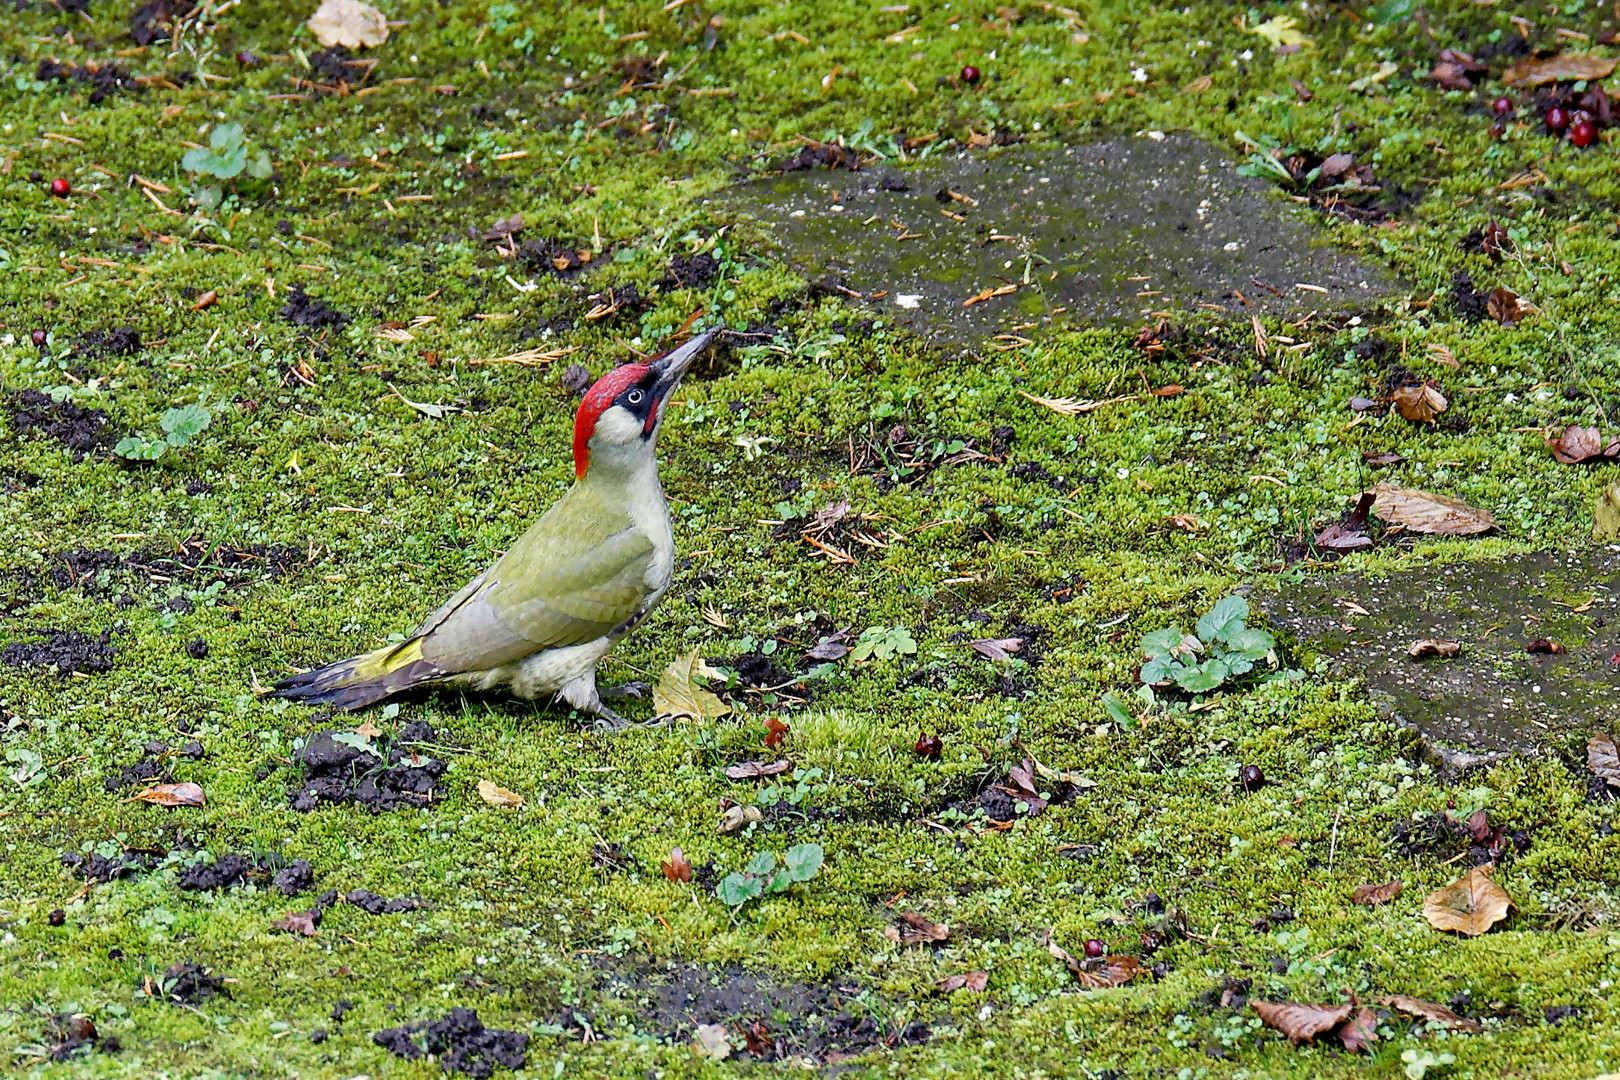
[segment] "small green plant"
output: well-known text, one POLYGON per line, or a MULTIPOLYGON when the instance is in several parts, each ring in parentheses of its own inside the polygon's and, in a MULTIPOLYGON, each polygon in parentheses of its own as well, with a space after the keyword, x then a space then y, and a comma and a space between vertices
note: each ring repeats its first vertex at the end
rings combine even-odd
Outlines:
POLYGON ((768 807, 784 801, 793 806, 800 806, 813 795, 826 789, 828 785, 822 781, 823 770, 818 767, 807 769, 794 768, 791 783, 767 784, 760 788, 756 795, 755 804, 761 807, 768 807))
POLYGON ((114 445, 114 454, 130 460, 156 461, 169 449, 183 447, 209 425, 212 415, 201 405, 193 404, 167 410, 160 419, 160 425, 164 434, 160 437, 149 437, 143 434, 127 436, 114 445))
POLYGON ((783 865, 779 870, 775 856, 768 852, 757 853, 741 872, 729 874, 720 882, 716 890, 717 897, 733 908, 739 908, 748 901, 767 895, 784 892, 794 884, 811 880, 819 873, 824 861, 824 853, 821 845, 810 843, 790 847, 783 856, 783 865))
POLYGON ((1422 1080, 1428 1071, 1444 1069, 1455 1063, 1456 1059, 1454 1055, 1448 1052, 1437 1053, 1427 1050, 1407 1049, 1402 1052, 1401 1059, 1404 1064, 1405 1075, 1412 1080, 1422 1080))
POLYGON ((188 150, 182 157, 182 166, 188 171, 213 177, 220 180, 230 180, 244 173, 255 179, 265 179, 270 176, 272 169, 268 151, 261 150, 253 158, 249 159, 242 126, 237 123, 221 123, 213 128, 210 134, 210 149, 194 148, 188 150))
POLYGON ((851 661, 860 662, 874 658, 887 661, 898 655, 914 655, 917 651, 917 644, 909 628, 903 627, 871 627, 863 631, 849 655, 851 661))
POLYGON ((1148 686, 1175 686, 1190 693, 1207 693, 1252 671, 1259 662, 1276 667, 1275 640, 1267 631, 1247 627, 1248 603, 1242 596, 1232 595, 1219 600, 1211 610, 1199 618, 1195 634, 1186 634, 1178 624, 1150 633, 1142 640, 1142 653, 1145 660, 1138 676, 1148 686))

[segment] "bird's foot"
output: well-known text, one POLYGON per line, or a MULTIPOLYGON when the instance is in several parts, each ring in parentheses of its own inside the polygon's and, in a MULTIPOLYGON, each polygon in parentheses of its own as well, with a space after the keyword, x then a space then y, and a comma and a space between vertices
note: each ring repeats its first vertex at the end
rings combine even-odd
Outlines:
POLYGON ((628 682, 615 686, 599 689, 599 697, 605 699, 619 699, 628 698, 641 699, 651 691, 651 686, 646 682, 637 680, 628 682))
POLYGON ((592 726, 596 731, 608 734, 618 734, 630 728, 632 724, 607 706, 599 704, 594 710, 596 718, 592 726))

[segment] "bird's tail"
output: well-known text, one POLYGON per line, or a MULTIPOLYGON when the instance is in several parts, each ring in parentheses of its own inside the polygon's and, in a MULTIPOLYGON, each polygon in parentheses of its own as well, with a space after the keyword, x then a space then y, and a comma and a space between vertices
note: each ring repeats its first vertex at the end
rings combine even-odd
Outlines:
POLYGON ((313 705, 328 705, 338 711, 351 711, 369 706, 407 689, 433 681, 443 673, 422 658, 422 639, 418 636, 403 643, 335 662, 279 681, 274 688, 275 695, 313 705))

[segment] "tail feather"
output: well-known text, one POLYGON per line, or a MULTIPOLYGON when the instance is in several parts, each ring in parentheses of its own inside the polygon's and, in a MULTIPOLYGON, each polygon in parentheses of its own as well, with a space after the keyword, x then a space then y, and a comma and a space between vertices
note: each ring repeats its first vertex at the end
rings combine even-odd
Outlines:
POLYGON ((273 689, 276 696, 312 705, 327 705, 339 711, 352 711, 375 704, 412 687, 433 681, 443 673, 422 658, 420 637, 407 642, 335 662, 280 680, 273 689))

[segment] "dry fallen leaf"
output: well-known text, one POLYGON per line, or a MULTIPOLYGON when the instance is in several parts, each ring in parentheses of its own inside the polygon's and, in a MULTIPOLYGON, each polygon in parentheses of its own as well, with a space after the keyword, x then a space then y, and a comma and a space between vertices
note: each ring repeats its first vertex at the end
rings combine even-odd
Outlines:
POLYGON ((900 923, 886 928, 884 934, 888 939, 897 943, 909 944, 947 941, 949 934, 947 925, 934 923, 916 912, 901 912, 899 915, 900 923))
POLYGON ((733 805, 723 811, 721 820, 718 826, 718 832, 723 834, 736 831, 751 823, 756 823, 763 820, 763 812, 759 807, 752 805, 733 805))
POLYGON ((1598 428, 1568 425, 1560 435, 1547 440, 1547 445, 1558 462, 1569 464, 1576 464, 1600 457, 1613 457, 1620 453, 1620 438, 1610 440, 1606 446, 1598 428))
POLYGON ((664 875, 669 880, 682 883, 690 883, 694 874, 691 864, 686 858, 681 848, 675 847, 671 852, 669 860, 661 863, 661 868, 664 875))
POLYGON ((698 1055, 716 1061, 724 1060, 731 1054, 732 1050, 726 1027, 721 1024, 702 1024, 695 1027, 693 1049, 698 1055))
POLYGON ((1591 737, 1587 745, 1587 760, 1588 768, 1611 788, 1620 789, 1620 750, 1614 738, 1606 734, 1600 733, 1591 737))
POLYGON ((1359 904, 1376 905, 1388 902, 1396 897, 1403 890, 1403 881, 1395 880, 1381 885, 1363 885, 1356 887, 1352 894, 1352 901, 1359 904))
POLYGON ((1444 931, 1455 931, 1469 937, 1481 935, 1507 916, 1512 904, 1509 894, 1488 877, 1488 865, 1472 869, 1467 875, 1429 895, 1425 901, 1423 911, 1425 919, 1435 928, 1444 931))
POLYGON ((1142 974, 1144 970, 1135 956, 1108 955, 1096 959, 1082 961, 1077 965, 1071 965, 1078 982, 1087 989, 1105 989, 1120 986, 1142 974))
POLYGON ((524 800, 520 795, 499 786, 485 778, 477 783, 477 791, 484 801, 491 806, 504 807, 517 807, 523 805, 524 800))
POLYGON ((703 720, 717 719, 732 712, 731 707, 696 681, 698 677, 711 677, 711 671, 695 650, 674 659, 663 671, 653 693, 654 708, 659 715, 675 719, 684 718, 703 720))
POLYGON ((1127 395, 1101 400, 1092 400, 1072 398, 1059 398, 1036 396, 1018 389, 1020 395, 1028 400, 1057 412, 1062 415, 1073 415, 1089 412, 1108 405, 1137 400, 1137 395, 1127 395))
POLYGON ((1547 638, 1541 638, 1530 641, 1525 648, 1526 653, 1537 654, 1562 655, 1568 650, 1560 643, 1547 638))
POLYGON ((1391 995, 1377 999, 1377 1003, 1409 1015, 1445 1025, 1448 1029, 1476 1033, 1482 1031, 1482 1025, 1477 1021, 1460 1016, 1451 1010, 1440 1005, 1404 995, 1391 995))
POLYGON ((1297 1045, 1313 1040, 1318 1035, 1330 1030, 1349 1019, 1353 1007, 1349 1005, 1336 1006, 1320 1004, 1274 1003, 1251 999, 1250 1004, 1265 1024, 1280 1031, 1297 1045))
POLYGON ((1021 638, 1006 638, 1004 639, 981 639, 968 642, 970 648, 985 658, 997 661, 1006 661, 1010 659, 1010 654, 1022 651, 1026 641, 1021 638))
POLYGON ((756 761, 746 761, 727 766, 724 772, 729 779, 738 780, 755 779, 777 775, 789 771, 792 767, 791 761, 785 759, 770 763, 756 761))
POLYGON ((376 7, 354 0, 322 0, 318 9, 306 22, 307 27, 324 48, 339 46, 350 49, 381 46, 388 39, 389 33, 386 19, 376 7))
POLYGON ((1443 61, 1436 64, 1427 77, 1446 89, 1467 91, 1473 89, 1473 84, 1466 71, 1460 64, 1443 61))
POLYGON ((317 908, 307 911, 289 913, 282 918, 271 923, 273 929, 306 936, 316 936, 321 911, 317 908))
POLYGON ((1402 417, 1414 423, 1433 423, 1436 417, 1447 409, 1448 401, 1433 379, 1425 383, 1401 387, 1392 391, 1390 399, 1402 417))
POLYGON ((1487 512, 1473 508, 1459 500, 1414 489, 1408 489, 1381 482, 1374 489, 1374 510, 1381 519, 1390 524, 1402 526, 1414 532, 1441 535, 1470 535, 1487 531, 1496 527, 1495 519, 1487 512))
POLYGON ((766 747, 773 750, 780 746, 791 729, 786 723, 774 717, 770 717, 765 720, 766 735, 763 741, 766 747))
POLYGON ((200 807, 205 805, 205 797, 203 789, 193 781, 173 784, 158 784, 143 791, 134 796, 133 800, 169 807, 191 806, 200 807))
POLYGON ((1370 1044, 1377 1041, 1377 1016, 1371 1009, 1360 1008, 1351 1019, 1340 1028, 1339 1035, 1345 1050, 1351 1053, 1370 1052, 1370 1044))
POLYGON ((1487 300, 1487 314, 1503 326, 1512 328, 1527 315, 1535 310, 1533 306, 1523 300, 1512 291, 1504 287, 1499 287, 1491 291, 1487 300))
POLYGON ((935 985, 938 992, 948 994, 961 989, 966 989, 975 993, 983 992, 987 988, 988 978, 987 972, 978 971, 963 973, 959 973, 938 981, 935 985))
POLYGON ((1439 639, 1421 639, 1413 642, 1408 648, 1407 655, 1412 658, 1419 658, 1428 656, 1455 657, 1460 651, 1460 644, 1454 641, 1439 639))
POLYGON ((1503 71, 1502 80, 1508 87, 1535 86, 1550 82, 1586 80, 1595 81, 1603 79, 1613 72, 1617 64, 1617 59, 1570 53, 1541 58, 1524 58, 1510 65, 1503 71))
POLYGON ((1370 451, 1363 453, 1363 460, 1368 466, 1379 467, 1398 464, 1405 460, 1404 456, 1396 452, 1388 451, 1370 451))

